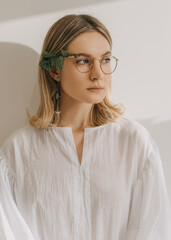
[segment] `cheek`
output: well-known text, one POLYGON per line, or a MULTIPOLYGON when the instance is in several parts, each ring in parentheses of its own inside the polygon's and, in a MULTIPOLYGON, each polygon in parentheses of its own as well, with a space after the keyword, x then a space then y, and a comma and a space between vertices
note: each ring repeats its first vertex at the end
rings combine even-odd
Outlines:
POLYGON ((110 74, 108 77, 107 75, 105 79, 104 77, 104 86, 107 88, 109 88, 111 83, 112 78, 110 74))
POLYGON ((111 87, 111 80, 112 80, 111 76, 107 76, 104 80, 105 91, 105 95, 108 95, 106 94, 110 93, 111 89, 110 91, 111 87))
POLYGON ((72 93, 76 92, 75 93, 80 91, 82 87, 83 88, 87 86, 84 85, 84 82, 82 76, 80 76, 80 73, 76 70, 72 68, 72 69, 70 68, 66 68, 68 69, 62 72, 61 70, 61 86, 63 90, 67 93, 72 93))

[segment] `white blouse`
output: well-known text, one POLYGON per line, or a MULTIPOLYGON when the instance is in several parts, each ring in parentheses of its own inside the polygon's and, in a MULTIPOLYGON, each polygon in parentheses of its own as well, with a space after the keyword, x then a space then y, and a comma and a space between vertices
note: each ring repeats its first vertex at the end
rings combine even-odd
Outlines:
POLYGON ((51 129, 37 129, 28 125, 16 131, 8 137, 1 148, 0 173, 0 240, 171 240, 171 207, 166 187, 160 155, 156 144, 147 130, 139 122, 123 117, 116 122, 112 122, 92 128, 85 128, 82 161, 80 165, 71 127, 55 127, 51 129))

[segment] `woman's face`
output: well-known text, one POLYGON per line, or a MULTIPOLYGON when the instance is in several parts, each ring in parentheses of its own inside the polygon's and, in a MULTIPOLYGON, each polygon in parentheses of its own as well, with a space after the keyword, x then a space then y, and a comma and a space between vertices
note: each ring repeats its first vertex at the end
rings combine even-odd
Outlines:
MULTIPOLYGON (((61 72, 60 82, 61 86, 61 97, 65 95, 65 96, 69 97, 69 100, 75 100, 80 102, 84 102, 93 104, 101 102, 108 93, 111 79, 111 75, 104 74, 100 67, 100 60, 94 60, 94 65, 89 72, 83 73, 79 72, 75 66, 75 58, 66 58, 61 72), (87 89, 94 86, 101 86, 105 88, 100 91, 94 92, 87 89)), ((100 58, 107 52, 111 50, 109 43, 103 35, 98 32, 95 31, 91 32, 86 32, 81 34, 74 39, 70 44, 67 50, 72 53, 85 53, 90 55, 96 58, 100 58)))

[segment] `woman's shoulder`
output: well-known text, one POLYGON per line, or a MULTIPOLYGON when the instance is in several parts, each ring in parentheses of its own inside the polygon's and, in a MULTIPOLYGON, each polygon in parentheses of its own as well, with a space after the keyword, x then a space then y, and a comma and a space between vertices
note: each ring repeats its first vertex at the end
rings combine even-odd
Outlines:
MULTIPOLYGON (((130 147, 131 146, 135 149, 144 149, 144 150, 148 156, 152 150, 153 152, 154 147, 156 147, 156 144, 150 132, 140 123, 137 120, 129 118, 123 117, 117 122, 117 123, 115 128, 117 133, 118 139, 120 139, 123 144, 125 143, 127 144, 128 142, 130 147)), ((115 126, 114 122, 113 124, 112 122, 112 126, 115 126)))
POLYGON ((148 139, 149 135, 149 131, 140 123, 137 120, 129 118, 123 117, 117 120, 119 121, 116 122, 111 122, 111 126, 114 126, 117 130, 119 132, 126 135, 136 136, 147 137, 148 139))
POLYGON ((2 150, 5 146, 11 147, 9 146, 14 145, 15 145, 15 146, 23 144, 25 142, 29 141, 31 137, 32 138, 33 138, 40 134, 40 130, 35 128, 36 127, 33 127, 28 124, 24 125, 24 126, 19 128, 14 131, 6 138, 1 147, 2 150))
POLYGON ((28 124, 27 124, 22 127, 17 129, 7 137, 3 143, 0 148, 0 156, 2 159, 6 159, 6 161, 11 168, 14 169, 16 164, 21 164, 21 155, 22 157, 22 162, 25 158, 27 160, 31 154, 32 154, 37 151, 39 151, 39 146, 41 149, 42 144, 46 138, 47 137, 43 134, 45 133, 45 129, 40 129, 33 127, 28 124))

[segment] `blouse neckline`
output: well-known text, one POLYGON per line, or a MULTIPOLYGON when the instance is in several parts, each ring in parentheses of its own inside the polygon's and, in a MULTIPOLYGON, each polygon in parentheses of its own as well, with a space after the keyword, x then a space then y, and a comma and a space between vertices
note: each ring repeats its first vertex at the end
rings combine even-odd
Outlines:
MULTIPOLYGON (((92 131, 98 129, 103 128, 109 125, 110 123, 109 121, 108 123, 101 125, 93 127, 90 127, 84 128, 84 131, 92 131)), ((68 129, 72 130, 72 127, 55 127, 53 128, 63 130, 68 129)))

